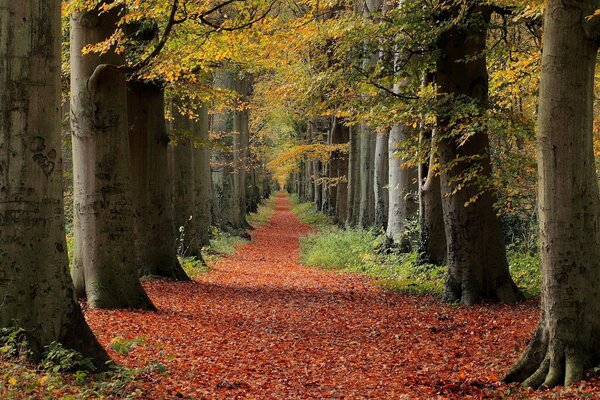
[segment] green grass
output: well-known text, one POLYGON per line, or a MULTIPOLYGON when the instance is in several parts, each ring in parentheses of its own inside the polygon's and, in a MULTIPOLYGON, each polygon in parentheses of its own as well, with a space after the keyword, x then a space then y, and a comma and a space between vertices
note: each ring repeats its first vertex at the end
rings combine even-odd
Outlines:
POLYGON ((333 224, 333 219, 329 216, 321 212, 317 211, 312 203, 301 202, 296 194, 290 194, 291 210, 299 218, 302 223, 318 228, 325 228, 333 224))
POLYGON ((418 265, 418 254, 414 252, 404 254, 392 251, 382 251, 385 240, 384 236, 362 229, 346 229, 330 228, 309 235, 301 239, 301 261, 304 265, 336 270, 343 272, 355 272, 365 274, 376 279, 376 281, 388 289, 405 292, 428 294, 439 294, 443 291, 444 275, 444 268, 432 265, 418 265))
MULTIPOLYGON (((392 248, 386 247, 385 235, 377 232, 360 229, 340 229, 332 225, 329 217, 315 210, 313 204, 299 202, 296 196, 292 195, 293 210, 302 221, 316 227, 318 231, 300 239, 300 253, 301 261, 304 265, 347 272, 361 273, 372 277, 383 286, 391 290, 402 292, 441 295, 443 291, 446 271, 446 267, 420 263, 419 252, 402 253, 392 248)), ((537 297, 540 293, 540 268, 538 255, 529 253, 515 246, 509 246, 507 253, 511 274, 517 284, 528 298, 537 297)))
POLYGON ((250 224, 251 225, 256 228, 269 222, 274 212, 276 197, 272 196, 267 199, 259 206, 258 211, 247 216, 247 219, 250 224))

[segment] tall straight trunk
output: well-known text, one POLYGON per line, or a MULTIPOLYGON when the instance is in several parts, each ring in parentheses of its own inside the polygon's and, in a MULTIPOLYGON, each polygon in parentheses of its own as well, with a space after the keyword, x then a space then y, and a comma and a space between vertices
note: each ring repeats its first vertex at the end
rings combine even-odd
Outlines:
POLYGON ((572 1, 548 0, 544 18, 544 42, 539 99, 537 154, 539 180, 538 185, 541 244, 540 248, 542 275, 541 318, 527 350, 505 378, 507 382, 518 381, 529 387, 570 385, 583 378, 586 369, 597 366, 600 360, 600 216, 598 182, 595 166, 593 131, 594 80, 598 47, 598 26, 593 26, 588 18, 600 5, 599 1, 572 1))
POLYGON ((0 328, 19 328, 25 330, 34 360, 39 361, 46 346, 56 342, 89 356, 97 368, 105 369, 108 356, 89 328, 74 295, 74 287, 69 275, 64 226, 64 212, 62 192, 61 121, 61 88, 60 71, 61 37, 60 0, 28 0, 24 1, 0 0, 0 113, 3 117, 0 121, 0 219, 0 292, 3 300, 0 309, 0 328))
POLYGON ((315 174, 315 206, 318 211, 322 211, 322 163, 318 160, 314 160, 315 174))
MULTIPOLYGON (((344 225, 348 218, 348 152, 339 150, 334 152, 332 157, 336 166, 336 204, 335 215, 338 225, 344 225)), ((336 117, 333 122, 332 137, 332 144, 348 144, 350 135, 349 128, 342 121, 336 117)))
POLYGON ((358 224, 360 201, 360 183, 361 179, 360 174, 360 139, 358 135, 358 129, 355 127, 350 128, 349 148, 348 195, 348 208, 347 225, 353 227, 357 226, 358 224))
POLYGON ((71 117, 74 175, 74 213, 75 243, 72 275, 77 293, 81 297, 86 297, 90 306, 96 308, 130 308, 154 309, 139 280, 134 254, 133 209, 130 189, 131 181, 130 174, 126 84, 124 74, 109 68, 98 74, 97 67, 101 64, 123 65, 125 57, 111 50, 101 55, 94 53, 83 55, 82 51, 86 46, 98 43, 110 37, 115 32, 122 7, 117 7, 105 12, 99 12, 102 3, 92 11, 71 15, 71 117))
POLYGON ((242 221, 242 225, 246 228, 252 228, 246 220, 246 216, 248 211, 248 200, 247 185, 249 166, 249 143, 250 119, 249 110, 247 106, 251 83, 248 78, 242 79, 241 92, 241 98, 244 108, 240 112, 240 124, 239 129, 240 137, 239 168, 240 190, 240 217, 242 221))
MULTIPOLYGON (((466 182, 460 190, 454 190, 453 182, 463 177, 467 173, 477 169, 478 178, 490 180, 492 171, 489 150, 489 140, 486 132, 481 130, 471 135, 466 141, 462 141, 461 133, 453 130, 449 117, 441 115, 439 121, 441 137, 438 150, 442 172, 441 177, 442 201, 447 242, 448 273, 444 296, 446 301, 459 301, 465 304, 473 304, 488 300, 513 303, 523 298, 509 274, 501 227, 493 207, 497 197, 493 190, 483 189, 475 182, 466 182)), ((437 63, 436 74, 439 93, 455 103, 466 98, 483 108, 488 101, 488 78, 485 53, 487 26, 491 15, 481 7, 470 7, 464 26, 456 25, 443 33, 438 42, 440 53, 437 63)), ((459 13, 458 5, 449 11, 459 13)))
POLYGON ((389 201, 388 187, 389 155, 388 147, 389 137, 389 133, 387 130, 376 135, 373 184, 374 206, 374 227, 378 229, 386 229, 387 225, 389 201))
POLYGON ((173 212, 171 201, 171 188, 167 160, 169 138, 167 133, 164 112, 165 107, 163 86, 158 84, 135 81, 128 84, 128 112, 130 156, 130 169, 132 176, 131 188, 134 208, 134 217, 135 251, 136 263, 140 276, 159 277, 177 280, 190 280, 177 259, 173 212))
POLYGON ((446 239, 444 225, 440 179, 434 168, 435 162, 435 156, 433 153, 427 163, 419 167, 419 197, 420 219, 420 251, 423 256, 422 261, 439 265, 444 265, 447 253, 446 246, 446 239))
POLYGON ((210 156, 209 119, 208 108, 205 104, 199 111, 199 120, 195 123, 194 136, 194 183, 195 199, 194 216, 198 245, 202 247, 209 244, 209 234, 211 222, 212 177, 210 167, 210 156))
POLYGON ((401 155, 402 145, 409 140, 408 127, 405 125, 396 125, 390 129, 388 146, 389 148, 388 160, 389 180, 389 205, 386 235, 397 245, 405 250, 409 250, 409 238, 406 234, 406 222, 417 215, 418 207, 417 194, 418 190, 417 177, 417 168, 403 165, 407 161, 401 155))
POLYGON ((195 127, 194 122, 177 107, 177 101, 173 100, 171 104, 172 124, 172 142, 170 148, 171 154, 171 178, 173 195, 172 196, 174 221, 177 238, 177 251, 181 256, 201 258, 201 246, 197 233, 196 206, 195 185, 195 175, 194 164, 195 152, 193 140, 195 127))
MULTIPOLYGON (((233 114, 229 109, 221 110, 214 114, 213 119, 212 133, 217 137, 218 147, 213 153, 213 196, 215 199, 215 223, 222 229, 228 231, 235 231, 240 227, 239 208, 239 198, 235 192, 235 185, 233 151, 233 114)), ((226 71, 220 70, 215 73, 214 81, 215 87, 223 89, 233 89, 233 78, 232 74, 226 71)))
POLYGON ((374 154, 373 141, 375 134, 372 129, 365 125, 361 125, 360 140, 360 195, 359 218, 359 225, 364 228, 369 228, 373 226, 374 220, 374 196, 373 189, 374 166, 372 154, 374 154))

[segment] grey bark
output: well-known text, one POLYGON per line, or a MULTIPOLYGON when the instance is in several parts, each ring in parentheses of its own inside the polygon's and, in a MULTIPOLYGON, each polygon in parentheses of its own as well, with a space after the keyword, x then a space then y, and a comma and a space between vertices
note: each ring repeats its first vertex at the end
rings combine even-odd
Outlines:
POLYGON ((194 216, 198 245, 202 247, 209 244, 209 233, 212 222, 211 208, 212 190, 212 179, 210 165, 210 160, 211 150, 209 134, 209 119, 208 108, 205 104, 199 111, 199 119, 195 123, 194 146, 194 183, 195 199, 194 216))
MULTIPOLYGON (((334 215, 338 225, 344 225, 348 218, 348 154, 346 151, 336 150, 332 155, 334 166, 336 184, 335 188, 336 192, 335 209, 334 215)), ((349 141, 349 129, 342 120, 336 117, 333 122, 332 133, 332 144, 347 144, 349 141)))
POLYGON ((71 15, 71 116, 74 174, 74 223, 75 243, 72 275, 78 296, 87 297, 89 306, 100 308, 130 308, 154 309, 139 280, 134 255, 133 210, 130 189, 128 125, 127 118, 127 94, 124 74, 109 68, 90 79, 100 64, 120 65, 124 63, 124 57, 111 50, 102 55, 91 53, 83 56, 82 50, 85 46, 101 42, 113 34, 119 20, 120 6, 106 12, 92 11, 71 15))
POLYGON ((373 176, 374 216, 374 227, 378 229, 387 229, 387 225, 389 201, 388 185, 389 175, 389 153, 388 149, 389 143, 389 133, 387 130, 376 135, 374 167, 373 176))
POLYGON ((600 360, 600 234, 600 216, 598 184, 593 146, 593 121, 594 81, 598 43, 598 24, 588 18, 600 5, 598 1, 574 1, 548 0, 544 17, 544 42, 539 99, 537 155, 539 180, 538 184, 542 272, 541 318, 528 348, 504 379, 508 382, 518 381, 529 387, 570 385, 583 378, 586 369, 596 366, 600 360))
POLYGON ((350 128, 349 149, 349 154, 348 193, 348 210, 347 225, 353 227, 358 225, 360 210, 360 177, 360 139, 358 133, 358 129, 355 127, 350 128))
POLYGON ((194 162, 195 155, 194 142, 194 133, 195 129, 194 122, 178 108, 176 99, 171 101, 172 127, 171 131, 172 141, 170 145, 171 159, 171 167, 172 197, 174 221, 177 240, 177 250, 180 256, 201 258, 201 245, 197 234, 196 203, 194 162))
POLYGON ((374 169, 373 156, 375 151, 374 147, 375 135, 374 131, 369 127, 361 124, 360 129, 360 194, 359 217, 359 225, 364 228, 369 228, 373 226, 374 220, 374 198, 373 185, 374 169))
POLYGON ((388 158, 389 180, 389 203, 388 218, 386 234, 395 244, 406 250, 409 250, 409 241, 405 231, 406 222, 417 215, 418 207, 417 194, 418 190, 417 177, 417 168, 402 165, 407 161, 401 156, 402 144, 407 142, 409 138, 407 125, 401 126, 393 126, 390 131, 389 138, 389 154, 388 158))
POLYGON ((61 2, 57 0, 30 0, 24 1, 0 0, 0 113, 3 117, 0 121, 0 266, 0 292, 2 296, 0 311, 0 328, 19 328, 24 330, 35 361, 40 360, 45 347, 55 342, 80 352, 85 356, 91 358, 97 368, 105 370, 108 356, 88 326, 74 295, 74 288, 69 275, 64 226, 62 186, 61 127, 61 82, 60 78, 61 2))
MULTIPOLYGON (((471 135, 465 143, 460 143, 461 134, 452 131, 448 116, 439 115, 440 137, 438 151, 442 170, 441 179, 442 201, 447 242, 447 255, 448 269, 444 297, 445 301, 459 301, 465 304, 473 304, 488 300, 513 303, 523 298, 510 276, 501 228, 494 209, 496 194, 490 189, 483 189, 475 182, 466 182, 459 191, 454 191, 453 181, 462 177, 464 173, 476 167, 480 180, 491 180, 492 171, 489 150, 489 140, 486 131, 479 131, 471 135)), ((436 74, 439 93, 443 96, 450 96, 449 100, 455 103, 461 95, 483 108, 488 100, 488 78, 485 51, 489 11, 479 7, 470 7, 467 17, 469 21, 450 28, 441 35, 438 44, 440 52, 436 67, 436 74)), ((448 12, 459 12, 457 5, 448 12)))
POLYGON ((177 280, 190 280, 177 259, 173 211, 171 200, 171 186, 167 160, 169 138, 166 129, 165 115, 164 88, 159 84, 134 81, 128 84, 128 111, 130 158, 130 169, 132 176, 131 188, 134 207, 134 226, 136 263, 140 276, 165 278, 177 280))
MULTIPOLYGON (((234 122, 233 113, 227 109, 217 111, 213 116, 212 132, 217 138, 218 145, 213 152, 213 196, 215 200, 215 224, 219 226, 222 230, 236 232, 240 227, 239 196, 236 196, 235 185, 233 151, 233 128, 234 122)), ((216 88, 233 90, 233 78, 232 74, 226 71, 220 70, 215 73, 214 82, 216 88)))

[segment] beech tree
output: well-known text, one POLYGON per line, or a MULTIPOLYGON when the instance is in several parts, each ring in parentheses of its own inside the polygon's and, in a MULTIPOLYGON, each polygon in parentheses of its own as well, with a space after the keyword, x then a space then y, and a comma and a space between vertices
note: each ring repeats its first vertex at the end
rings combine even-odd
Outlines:
POLYGON ((120 19, 121 5, 111 6, 105 11, 100 11, 107 2, 100 2, 94 9, 79 11, 71 16, 71 120, 74 172, 74 218, 75 244, 72 274, 78 296, 86 297, 91 307, 106 308, 117 308, 128 307, 146 309, 154 309, 139 280, 134 253, 133 210, 130 188, 131 183, 129 155, 126 76, 115 68, 102 68, 107 65, 119 66, 124 64, 124 56, 112 48, 101 54, 94 52, 83 54, 84 47, 105 41, 113 34, 120 19))
POLYGON ((453 108, 465 104, 483 109, 488 99, 488 77, 485 53, 487 30, 492 10, 476 1, 464 8, 459 5, 450 6, 445 14, 446 21, 450 21, 460 13, 466 16, 466 21, 453 22, 438 38, 439 55, 436 64, 436 79, 440 101, 444 103, 446 111, 438 116, 440 136, 437 150, 441 167, 440 174, 444 220, 447 242, 447 256, 448 272, 444 296, 447 301, 459 301, 465 304, 474 304, 486 300, 514 303, 523 298, 508 272, 508 266, 501 227, 493 207, 496 197, 493 189, 480 187, 479 181, 491 178, 492 171, 489 150, 489 139, 484 129, 477 129, 465 138, 454 121, 453 108), (478 180, 465 180, 465 176, 477 176, 478 180), (459 181, 462 187, 456 188, 459 181))
POLYGON ((573 1, 549 0, 544 15, 544 41, 539 99, 538 130, 538 184, 542 271, 541 317, 527 349, 515 365, 503 379, 507 382, 521 382, 525 386, 535 388, 542 386, 570 385, 581 379, 586 369, 598 365, 600 354, 598 344, 600 329, 598 314, 600 307, 600 230, 600 202, 593 144, 593 114, 595 69, 598 50, 598 24, 595 17, 591 17, 600 6, 600 1, 584 0, 573 1))
POLYGON ((24 1, 0 0, 0 112, 3 116, 0 122, 0 185, 2 189, 0 193, 0 290, 3 300, 0 309, 0 328, 22 329, 29 343, 32 357, 39 362, 46 347, 56 341, 91 358, 98 369, 105 369, 108 356, 91 331, 75 298, 73 285, 69 275, 64 223, 62 188, 60 61, 61 17, 59 0, 30 0, 24 1))

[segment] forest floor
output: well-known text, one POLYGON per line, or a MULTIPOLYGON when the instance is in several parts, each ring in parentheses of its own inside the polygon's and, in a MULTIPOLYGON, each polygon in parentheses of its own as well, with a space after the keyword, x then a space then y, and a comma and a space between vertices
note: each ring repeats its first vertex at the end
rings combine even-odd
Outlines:
POLYGON ((299 237, 311 231, 291 213, 288 199, 280 193, 272 219, 252 232, 252 241, 239 248, 236 254, 213 265, 210 272, 189 283, 155 281, 144 284, 159 312, 87 310, 86 317, 102 343, 107 346, 118 336, 137 344, 126 355, 109 349, 114 361, 129 367, 141 367, 152 362, 164 364, 167 372, 144 375, 136 384, 147 399, 249 398, 254 399, 394 399, 539 398, 567 398, 600 397, 600 383, 596 377, 574 389, 559 389, 538 393, 524 391, 499 383, 499 378, 524 348, 537 322, 538 306, 534 301, 515 306, 462 307, 444 304, 434 297, 409 295, 386 291, 364 276, 299 266, 299 237))

